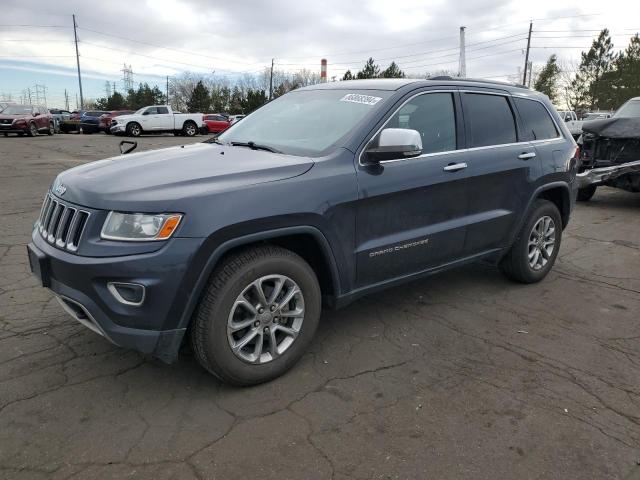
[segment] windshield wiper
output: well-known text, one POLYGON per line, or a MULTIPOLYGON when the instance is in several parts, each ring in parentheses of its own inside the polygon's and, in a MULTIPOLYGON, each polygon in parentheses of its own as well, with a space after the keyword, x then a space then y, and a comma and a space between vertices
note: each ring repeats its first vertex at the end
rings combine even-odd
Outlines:
POLYGON ((282 152, 272 147, 265 145, 257 144, 252 141, 247 142, 230 142, 230 145, 235 146, 244 147, 248 147, 254 150, 263 150, 268 151, 274 153, 282 153, 282 152))
POLYGON ((225 145, 225 144, 219 141, 217 137, 213 137, 201 142, 204 143, 215 143, 221 145, 225 145))

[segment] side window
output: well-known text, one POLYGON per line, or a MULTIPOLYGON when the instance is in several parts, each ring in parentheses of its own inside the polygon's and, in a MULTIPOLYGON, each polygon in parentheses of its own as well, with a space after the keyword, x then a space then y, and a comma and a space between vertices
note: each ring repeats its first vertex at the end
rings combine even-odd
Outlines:
POLYGON ((532 100, 514 97, 514 101, 523 123, 524 131, 524 140, 540 140, 556 138, 560 135, 546 108, 539 102, 532 100))
POLYGON ((413 129, 418 131, 422 137, 423 153, 431 153, 456 150, 456 127, 453 97, 451 93, 426 93, 415 97, 401 107, 388 121, 384 128, 392 128, 413 129))
POLYGON ((463 100, 464 116, 467 127, 468 135, 467 142, 469 147, 477 147, 515 143, 517 140, 515 120, 507 98, 501 95, 465 93, 462 96, 463 100))
POLYGON ((157 113, 160 114, 168 114, 168 108, 166 107, 157 107, 157 113))
POLYGON ((155 107, 150 107, 143 113, 146 115, 153 115, 157 114, 157 108, 155 107))

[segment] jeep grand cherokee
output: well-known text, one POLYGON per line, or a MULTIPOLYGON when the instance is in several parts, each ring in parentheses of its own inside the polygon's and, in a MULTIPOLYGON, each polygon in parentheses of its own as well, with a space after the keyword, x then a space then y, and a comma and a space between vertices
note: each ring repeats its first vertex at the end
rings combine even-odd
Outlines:
POLYGON ((512 280, 527 283, 542 281, 554 264, 575 198, 576 144, 546 97, 518 86, 447 78, 435 80, 371 80, 336 82, 302 88, 275 99, 206 143, 155 150, 89 163, 60 173, 47 193, 28 248, 32 270, 77 320, 116 344, 152 354, 168 362, 176 360, 182 341, 190 341, 200 364, 230 384, 249 385, 273 379, 294 365, 310 344, 320 318, 321 306, 340 307, 367 293, 480 259, 495 263, 512 280))

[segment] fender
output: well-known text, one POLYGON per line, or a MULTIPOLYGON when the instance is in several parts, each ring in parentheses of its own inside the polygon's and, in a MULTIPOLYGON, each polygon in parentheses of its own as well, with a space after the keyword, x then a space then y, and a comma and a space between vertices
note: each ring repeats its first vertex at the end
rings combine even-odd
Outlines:
MULTIPOLYGON (((556 182, 547 183, 538 187, 530 197, 523 214, 517 224, 510 236, 507 249, 505 248, 503 255, 507 253, 523 226, 533 203, 541 193, 547 190, 560 187, 565 190, 568 201, 569 212, 567 212, 566 217, 567 219, 572 208, 571 195, 571 187, 567 182, 561 181, 554 181, 556 182)), ((566 227, 565 216, 563 216, 563 229, 566 227)))
POLYGON ((181 329, 186 329, 204 288, 205 288, 210 276, 222 256, 233 248, 252 243, 295 234, 311 234, 321 246, 323 255, 328 262, 332 280, 335 290, 335 297, 339 297, 341 290, 340 279, 337 266, 333 252, 329 243, 325 236, 318 228, 305 225, 279 228, 253 233, 228 240, 217 246, 209 256, 194 285, 176 328, 181 329))

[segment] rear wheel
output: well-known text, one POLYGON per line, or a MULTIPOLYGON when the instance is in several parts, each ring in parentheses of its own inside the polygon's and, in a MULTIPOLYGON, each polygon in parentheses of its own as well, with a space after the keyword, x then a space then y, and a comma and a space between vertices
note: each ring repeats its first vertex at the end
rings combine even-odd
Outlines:
POLYGON ((29 125, 28 135, 31 137, 37 136, 38 134, 38 130, 36 124, 32 122, 29 125))
POLYGON ((578 190, 577 199, 579 201, 586 202, 590 200, 594 195, 596 191, 597 187, 596 185, 590 185, 587 187, 581 188, 578 190))
POLYGON ((510 279, 522 283, 533 283, 541 281, 552 268, 560 248, 562 232, 562 220, 556 205, 547 200, 540 199, 535 201, 525 222, 510 250, 500 263, 500 270, 510 279))
POLYGON ((319 321, 321 306, 321 293, 315 273, 303 259, 291 251, 276 246, 265 246, 246 250, 228 257, 213 273, 195 314, 191 328, 191 342, 197 359, 202 366, 225 382, 243 386, 261 383, 278 377, 292 367, 303 354, 311 341, 319 321))
POLYGON ((126 131, 129 136, 136 137, 140 136, 142 132, 142 128, 139 124, 135 122, 132 122, 127 125, 126 130, 126 131))
POLYGON ((183 134, 186 136, 191 137, 196 135, 198 131, 197 125, 193 122, 191 121, 187 121, 183 126, 183 134))

